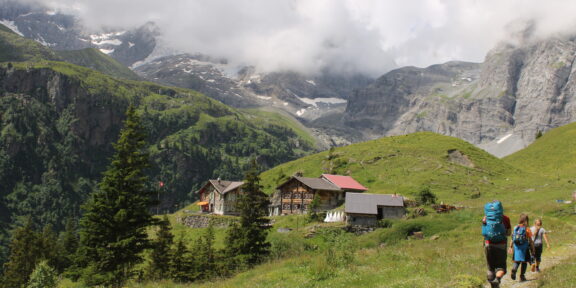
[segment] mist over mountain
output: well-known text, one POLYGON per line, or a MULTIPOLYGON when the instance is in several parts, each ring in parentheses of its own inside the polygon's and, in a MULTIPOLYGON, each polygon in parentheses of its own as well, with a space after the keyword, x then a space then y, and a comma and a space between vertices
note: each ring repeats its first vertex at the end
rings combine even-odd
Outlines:
POLYGON ((424 0, 396 3, 378 1, 326 0, 305 1, 284 0, 271 2, 266 0, 246 1, 231 0, 217 1, 198 1, 174 0, 165 5, 158 5, 158 1, 142 0, 117 1, 113 0, 90 1, 64 0, 23 0, 27 3, 41 4, 53 10, 76 16, 84 26, 92 30, 116 28, 133 29, 152 21, 158 26, 162 34, 162 41, 170 47, 185 53, 199 53, 219 58, 225 58, 238 65, 251 65, 263 72, 289 70, 301 73, 316 73, 328 68, 336 72, 362 73, 377 77, 392 69, 404 66, 424 67, 453 60, 476 62, 482 62, 486 53, 502 40, 510 41, 513 34, 527 21, 534 21, 533 39, 539 39, 555 34, 568 32, 576 27, 576 20, 572 15, 576 8, 576 3, 569 1, 540 2, 535 0, 523 1, 458 1, 424 0))
POLYGON ((140 77, 154 82, 197 90, 228 105, 241 108, 264 108, 289 114, 307 126, 324 147, 337 146, 380 137, 420 131, 432 131, 461 138, 480 146, 497 155, 503 156, 522 148, 533 141, 535 134, 573 121, 569 80, 542 80, 543 73, 570 79, 572 35, 576 22, 569 14, 576 9, 576 5, 562 0, 544 5, 535 1, 481 2, 419 1, 391 6, 377 1, 283 1, 272 3, 264 1, 222 1, 206 3, 199 1, 175 1, 160 7, 153 1, 55 1, 27 0, 22 2, 2 1, 1 21, 16 32, 54 49, 67 50, 90 47, 98 49, 133 69, 140 77))

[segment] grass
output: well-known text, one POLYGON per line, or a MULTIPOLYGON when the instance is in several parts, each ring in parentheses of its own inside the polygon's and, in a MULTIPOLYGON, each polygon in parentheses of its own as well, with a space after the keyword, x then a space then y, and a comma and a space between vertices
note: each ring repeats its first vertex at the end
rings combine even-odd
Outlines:
POLYGON ((15 61, 37 61, 42 59, 53 60, 59 60, 59 57, 51 50, 45 47, 36 41, 24 38, 13 32, 8 28, 0 24, 0 62, 15 61))
POLYGON ((298 136, 310 146, 315 146, 317 140, 311 136, 306 127, 292 117, 281 114, 281 112, 272 112, 259 109, 243 109, 243 111, 252 116, 265 121, 271 124, 282 124, 290 128, 296 132, 298 136))
POLYGON ((312 155, 280 165, 262 174, 262 183, 266 193, 273 193, 276 186, 296 172, 301 171, 306 177, 318 177, 323 173, 330 173, 348 175, 352 176, 369 189, 369 193, 396 193, 413 198, 423 186, 429 186, 433 193, 437 194, 441 201, 454 202, 469 199, 478 193, 495 196, 500 192, 494 186, 507 178, 518 174, 518 170, 503 161, 496 158, 466 142, 458 139, 427 132, 421 132, 403 136, 387 137, 367 142, 355 144, 335 149, 332 156, 326 151, 312 155), (476 167, 470 168, 451 162, 448 157, 448 151, 453 149, 460 150, 476 167))
MULTIPOLYGON (((242 272, 229 279, 214 279, 210 282, 183 284, 170 282, 128 283, 128 287, 381 287, 484 287, 485 263, 480 232, 480 220, 483 214, 482 204, 495 198, 503 201, 506 213, 514 224, 521 213, 528 213, 532 220, 541 216, 554 246, 542 256, 562 255, 573 248, 576 231, 576 216, 573 205, 555 202, 575 188, 563 178, 553 177, 516 168, 518 162, 494 158, 458 140, 429 133, 419 133, 409 136, 388 138, 337 149, 332 156, 339 155, 335 159, 346 159, 348 170, 362 182, 378 173, 400 178, 396 181, 411 182, 416 187, 431 180, 436 188, 466 180, 483 191, 478 198, 464 197, 455 191, 436 189, 441 201, 459 201, 466 208, 447 214, 432 213, 427 216, 408 220, 394 220, 391 228, 383 228, 360 236, 343 232, 341 223, 306 223, 306 215, 297 215, 274 217, 275 223, 268 238, 273 247, 269 261, 250 270, 242 272), (475 168, 456 167, 448 162, 445 151, 449 148, 458 148, 476 164, 475 168), (408 236, 415 231, 423 231, 424 239, 418 240, 408 236), (292 228, 291 232, 279 233, 277 228, 292 228), (424 167, 438 167, 428 175, 424 167), (452 178, 443 179, 447 168, 452 178), (395 175, 404 170, 408 175, 395 175), (392 153, 398 155, 385 157, 392 153)), ((545 287, 569 287, 576 279, 572 257, 560 265, 545 272, 539 283, 545 287)), ((324 152, 283 165, 263 174, 267 182, 273 179, 281 168, 287 171, 301 167, 308 173, 321 173, 329 152, 324 152)), ((369 189, 382 192, 398 190, 383 190, 390 184, 385 181, 371 181, 369 189)), ((202 230, 176 226, 176 233, 198 235, 202 230)), ((561 177, 576 177, 576 170, 570 170, 561 177)), ((223 230, 216 238, 224 237, 223 230)), ((187 236, 192 242, 195 236, 187 236)))
POLYGON ((543 174, 549 177, 560 179, 565 179, 568 181, 576 182, 576 174, 572 171, 576 170, 576 123, 572 123, 546 132, 543 136, 536 140, 533 144, 526 148, 505 158, 506 161, 524 170, 534 173, 543 174))
POLYGON ((114 77, 132 80, 139 80, 140 78, 134 72, 111 57, 94 48, 87 48, 87 49, 67 51, 57 51, 56 53, 65 61, 77 65, 89 68, 114 77))

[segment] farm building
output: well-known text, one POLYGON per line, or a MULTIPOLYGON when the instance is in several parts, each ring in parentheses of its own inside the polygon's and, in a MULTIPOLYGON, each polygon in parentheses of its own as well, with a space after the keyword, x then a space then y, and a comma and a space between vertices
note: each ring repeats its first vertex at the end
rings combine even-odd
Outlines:
POLYGON ((241 192, 243 182, 233 181, 227 181, 218 179, 216 180, 209 180, 198 192, 200 201, 196 204, 201 206, 202 212, 223 215, 237 215, 236 207, 236 203, 241 192))
POLYGON ((377 225, 379 220, 389 218, 399 218, 403 217, 405 213, 404 200, 402 196, 383 194, 351 193, 350 192, 346 194, 345 214, 346 212, 347 221, 349 225, 356 225, 373 227, 377 225))
POLYGON ((289 179, 277 187, 277 191, 272 197, 271 202, 272 202, 270 214, 275 215, 302 214, 307 212, 310 204, 318 194, 319 200, 319 207, 315 210, 320 211, 325 211, 333 209, 343 204, 346 191, 353 191, 360 192, 368 190, 351 177, 345 176, 324 174, 318 178, 313 178, 298 176, 294 176, 289 179))

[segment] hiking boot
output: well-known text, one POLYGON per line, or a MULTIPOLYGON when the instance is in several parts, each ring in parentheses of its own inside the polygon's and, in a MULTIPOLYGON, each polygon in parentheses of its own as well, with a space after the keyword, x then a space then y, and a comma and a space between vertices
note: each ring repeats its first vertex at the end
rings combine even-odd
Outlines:
POLYGON ((500 280, 499 278, 495 278, 495 279, 489 282, 491 286, 491 288, 499 288, 500 286, 500 280))
POLYGON ((524 275, 520 275, 520 282, 522 282, 526 281, 526 279, 524 275))
POLYGON ((536 272, 539 273, 540 273, 540 268, 538 267, 536 267, 536 272))
POLYGON ((512 280, 516 280, 516 271, 512 271, 511 275, 510 276, 512 280))
POLYGON ((531 266, 531 272, 536 272, 536 265, 534 262, 531 266))

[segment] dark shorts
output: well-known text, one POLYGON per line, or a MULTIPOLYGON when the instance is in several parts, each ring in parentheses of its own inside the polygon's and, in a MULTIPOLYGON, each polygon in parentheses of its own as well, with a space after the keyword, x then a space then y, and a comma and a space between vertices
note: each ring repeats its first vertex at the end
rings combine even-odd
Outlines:
POLYGON ((535 255, 533 255, 535 259, 537 262, 541 262, 541 256, 543 251, 543 247, 542 245, 538 245, 536 246, 535 244, 535 255))
POLYGON ((487 262, 487 267, 489 272, 495 272, 501 270, 506 272, 507 264, 507 246, 504 242, 504 244, 484 244, 484 248, 487 262))

